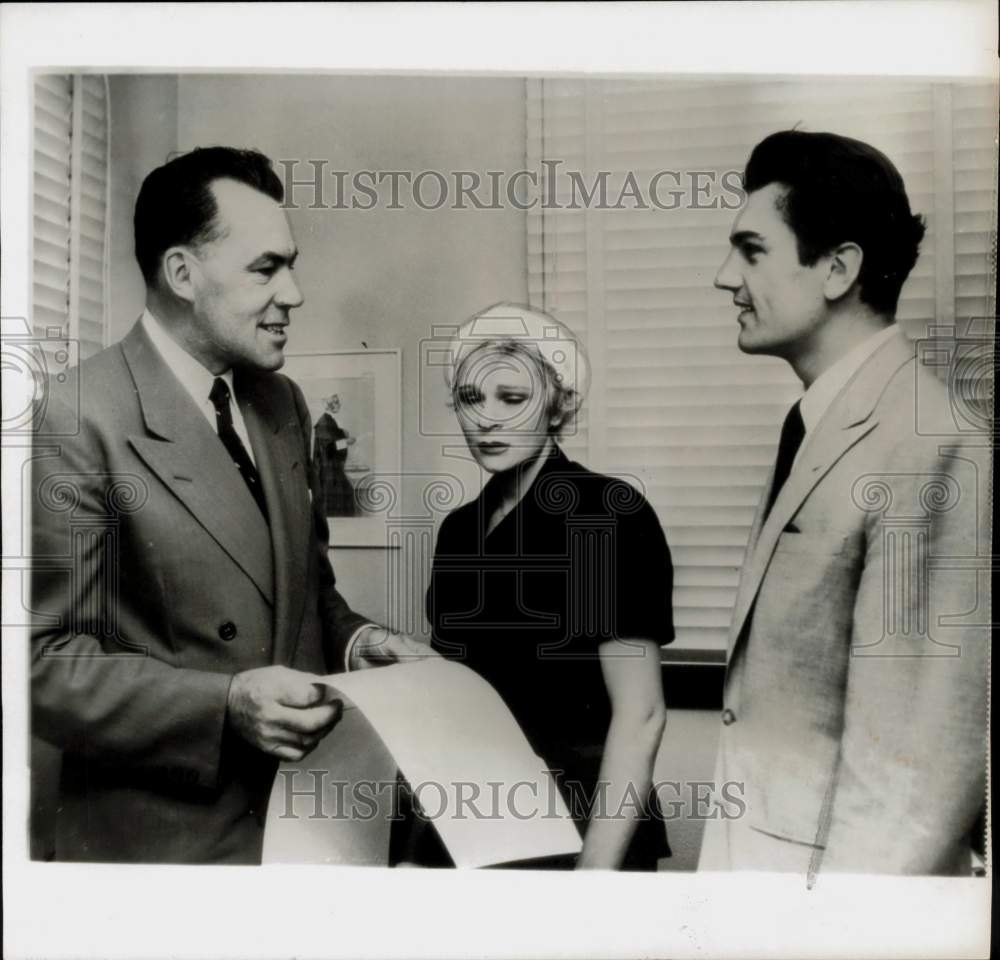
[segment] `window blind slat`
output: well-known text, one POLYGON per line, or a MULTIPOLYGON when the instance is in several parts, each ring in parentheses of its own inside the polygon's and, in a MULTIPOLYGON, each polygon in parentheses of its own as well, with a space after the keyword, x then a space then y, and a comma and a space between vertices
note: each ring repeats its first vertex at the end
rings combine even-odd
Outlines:
MULTIPOLYGON (((56 109, 49 109, 36 100, 35 109, 35 119, 36 129, 42 131, 55 141, 63 142, 63 131, 69 121, 68 108, 65 114, 56 112, 56 109)), ((58 103, 53 107, 58 108, 58 103)))
POLYGON ((72 94, 72 80, 68 75, 50 74, 38 74, 35 79, 36 89, 41 89, 54 95, 70 99, 72 94))
POLYGON ((34 303, 36 307, 42 307, 49 311, 58 313, 60 317, 60 323, 66 317, 68 305, 68 286, 64 289, 58 288, 55 282, 49 283, 40 281, 33 284, 34 303))
POLYGON ((61 303, 58 308, 52 308, 39 301, 37 291, 32 291, 35 298, 32 317, 34 330, 38 336, 48 336, 48 331, 55 329, 65 330, 66 316, 65 302, 61 303))
POLYGON ((58 129, 51 129, 47 126, 38 127, 35 131, 35 152, 60 160, 64 159, 68 160, 70 147, 68 125, 64 136, 58 129))

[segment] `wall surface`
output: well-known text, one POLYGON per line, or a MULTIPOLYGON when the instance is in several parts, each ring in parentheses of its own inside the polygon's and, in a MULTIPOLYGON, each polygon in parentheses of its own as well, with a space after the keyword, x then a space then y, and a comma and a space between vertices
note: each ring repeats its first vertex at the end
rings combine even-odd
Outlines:
MULTIPOLYGON (((700 797, 704 796, 705 788, 694 786, 712 781, 720 726, 718 709, 672 709, 668 707, 668 720, 654 770, 654 783, 667 785, 658 789, 672 853, 671 857, 660 861, 660 870, 675 871, 692 871, 696 869, 705 821, 698 818, 704 815, 700 797)), ((670 684, 668 675, 668 703, 670 699, 670 684)))
POLYGON ((111 76, 110 81, 111 220, 109 264, 110 277, 109 302, 110 329, 107 342, 112 343, 123 337, 142 311, 144 300, 144 283, 134 257, 132 220, 136 196, 143 179, 151 170, 165 162, 170 154, 177 150, 177 102, 178 84, 176 76, 148 75, 111 76))
MULTIPOLYGON (((402 350, 402 469, 411 478, 456 473, 455 463, 443 456, 441 440, 420 436, 420 341, 431 334, 432 325, 455 324, 493 301, 526 299, 526 225, 524 212, 509 207, 485 212, 452 209, 424 210, 412 202, 387 210, 389 199, 370 210, 310 209, 310 203, 335 204, 335 181, 329 176, 319 198, 311 186, 293 188, 290 199, 303 206, 288 212, 301 253, 295 269, 307 303, 293 314, 288 353, 389 348, 402 350)), ((180 150, 215 144, 255 147, 274 159, 301 161, 293 170, 296 180, 310 178, 313 169, 306 160, 328 160, 325 170, 422 171, 513 171, 523 168, 525 147, 524 82, 518 79, 470 78, 464 82, 430 77, 338 77, 182 76, 179 81, 177 130, 180 150)), ((387 595, 389 550, 341 548, 333 556, 340 589, 353 607, 375 618, 420 626, 423 592, 418 575, 400 601, 405 609, 395 610, 387 595)), ((430 391, 433 421, 450 429, 453 416, 445 407, 444 387, 430 391)), ((459 468, 463 486, 477 493, 478 473, 459 468)), ((425 194, 428 205, 436 200, 430 184, 425 194)))

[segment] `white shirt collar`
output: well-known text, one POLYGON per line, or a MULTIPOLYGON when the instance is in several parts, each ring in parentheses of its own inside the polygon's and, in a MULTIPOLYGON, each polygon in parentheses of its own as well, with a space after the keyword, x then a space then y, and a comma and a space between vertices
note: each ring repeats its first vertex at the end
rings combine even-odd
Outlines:
MULTIPOLYGON (((216 409, 210 398, 212 387, 216 378, 211 372, 173 340, 153 314, 146 308, 140 321, 157 351, 161 356, 168 368, 191 397, 213 431, 218 432, 216 409)), ((232 368, 219 375, 227 384, 230 391, 230 408, 233 426, 252 462, 257 463, 245 421, 234 394, 233 373, 232 368)))
MULTIPOLYGON (((147 308, 142 314, 141 321, 150 339, 168 367, 201 408, 208 400, 216 376, 185 350, 167 333, 160 322, 147 308)), ((225 380, 233 397, 233 373, 231 368, 218 376, 225 380)))
POLYGON ((897 323, 891 323, 886 328, 871 336, 859 344, 837 361, 817 378, 804 393, 800 401, 800 410, 807 435, 812 432, 837 396, 867 359, 884 343, 896 335, 899 329, 897 323))

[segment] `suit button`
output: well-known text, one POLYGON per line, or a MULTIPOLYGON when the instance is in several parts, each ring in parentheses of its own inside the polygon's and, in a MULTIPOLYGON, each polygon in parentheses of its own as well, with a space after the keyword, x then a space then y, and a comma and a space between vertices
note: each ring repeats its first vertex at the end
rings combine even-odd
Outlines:
POLYGON ((237 636, 237 629, 234 623, 227 621, 219 625, 218 632, 219 637, 224 641, 231 641, 237 636))
POLYGON ((731 709, 727 708, 722 712, 721 718, 724 725, 730 725, 736 721, 736 717, 734 713, 731 709))

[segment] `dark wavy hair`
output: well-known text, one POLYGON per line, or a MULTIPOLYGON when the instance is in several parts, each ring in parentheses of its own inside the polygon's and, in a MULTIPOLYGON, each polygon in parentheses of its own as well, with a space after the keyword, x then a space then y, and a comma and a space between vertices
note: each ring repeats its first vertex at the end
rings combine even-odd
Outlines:
POLYGON ((858 280, 860 300, 879 312, 894 315, 902 285, 913 268, 925 230, 924 218, 911 212, 903 181, 896 167, 883 153, 865 142, 834 134, 788 130, 769 135, 754 148, 745 168, 744 187, 750 193, 775 182, 788 189, 777 205, 786 223, 796 235, 800 263, 807 266, 815 264, 819 258, 846 241, 856 243, 864 252, 858 280))
POLYGON ((147 285, 155 287, 162 254, 173 245, 206 243, 218 236, 216 219, 218 210, 210 185, 221 178, 235 180, 263 193, 280 202, 283 198, 283 186, 267 157, 256 150, 214 146, 194 150, 173 159, 152 171, 144 180, 137 199, 134 214, 135 255, 147 285))

